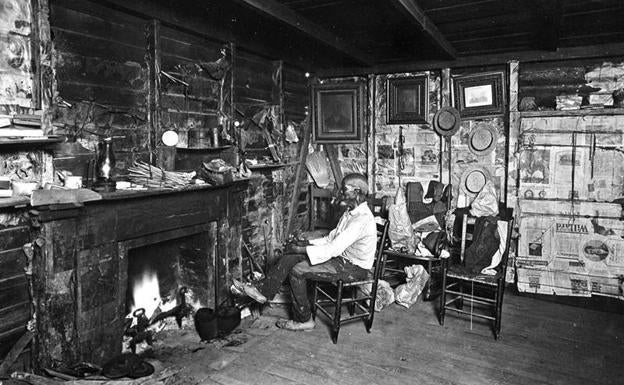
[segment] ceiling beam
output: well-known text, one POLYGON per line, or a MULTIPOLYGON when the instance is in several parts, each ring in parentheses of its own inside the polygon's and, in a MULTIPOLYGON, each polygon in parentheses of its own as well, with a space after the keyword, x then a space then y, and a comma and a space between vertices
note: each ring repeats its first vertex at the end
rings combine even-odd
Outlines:
POLYGON ((448 56, 453 59, 457 57, 457 52, 451 44, 442 34, 421 8, 417 4, 415 0, 392 0, 396 7, 408 15, 410 19, 416 23, 428 37, 430 39, 448 56))
POLYGON ((379 65, 366 68, 350 68, 319 70, 312 75, 323 78, 358 75, 411 72, 442 69, 443 68, 456 68, 481 67, 504 64, 511 60, 516 60, 522 63, 544 62, 580 59, 615 57, 624 56, 624 43, 612 43, 595 45, 564 48, 559 48, 556 52, 544 51, 523 51, 486 55, 478 55, 461 57, 454 60, 406 62, 395 64, 379 65))
POLYGON ((247 5, 280 21, 339 51, 365 65, 373 64, 373 58, 349 44, 343 39, 325 29, 306 18, 303 17, 292 9, 281 4, 274 0, 235 0, 247 5))

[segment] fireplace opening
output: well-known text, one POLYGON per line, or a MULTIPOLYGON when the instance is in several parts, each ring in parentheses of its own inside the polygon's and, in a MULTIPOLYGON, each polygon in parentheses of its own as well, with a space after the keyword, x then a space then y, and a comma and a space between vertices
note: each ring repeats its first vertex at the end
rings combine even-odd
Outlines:
MULTIPOLYGON (((214 307, 214 247, 209 240, 208 233, 204 232, 128 249, 127 285, 126 294, 126 337, 132 337, 137 334, 137 322, 140 333, 148 326, 157 329, 151 331, 159 331, 165 328, 178 328, 181 321, 188 323, 194 311, 201 307, 214 307), (185 305, 180 314, 181 305, 185 305), (142 325, 140 316, 144 316, 142 325)), ((141 338, 134 338, 135 342, 141 338)))

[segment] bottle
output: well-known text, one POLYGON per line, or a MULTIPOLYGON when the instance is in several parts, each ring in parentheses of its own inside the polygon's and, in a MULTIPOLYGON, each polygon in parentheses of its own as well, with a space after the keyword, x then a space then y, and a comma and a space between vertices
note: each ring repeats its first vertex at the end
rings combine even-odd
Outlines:
POLYGON ((113 179, 113 170, 115 166, 115 158, 112 146, 112 138, 109 137, 102 140, 99 145, 99 152, 97 157, 95 173, 96 177, 95 191, 114 192, 116 189, 115 182, 113 179))

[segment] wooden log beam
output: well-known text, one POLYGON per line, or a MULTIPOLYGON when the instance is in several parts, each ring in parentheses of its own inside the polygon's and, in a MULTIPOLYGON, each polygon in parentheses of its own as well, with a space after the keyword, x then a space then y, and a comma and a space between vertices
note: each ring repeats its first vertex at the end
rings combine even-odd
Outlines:
POLYGON ((559 48, 556 52, 540 51, 521 51, 487 55, 480 55, 460 57, 454 60, 442 61, 428 61, 406 62, 398 64, 379 65, 370 67, 356 67, 336 69, 320 70, 314 75, 321 78, 374 74, 407 72, 447 68, 464 68, 497 65, 504 65, 511 60, 515 60, 524 63, 547 62, 580 59, 616 57, 624 55, 624 43, 611 43, 577 47, 559 48))
POLYGON ((457 55, 457 51, 438 29, 425 13, 418 5, 415 0, 391 0, 397 9, 408 15, 410 19, 416 23, 422 30, 428 38, 432 40, 437 46, 451 58, 455 59, 457 55))
POLYGON ((303 17, 293 10, 285 6, 274 0, 237 0, 266 14, 308 35, 313 38, 322 42, 344 53, 350 57, 364 64, 369 64, 373 61, 371 57, 350 45, 343 39, 311 21, 303 17))

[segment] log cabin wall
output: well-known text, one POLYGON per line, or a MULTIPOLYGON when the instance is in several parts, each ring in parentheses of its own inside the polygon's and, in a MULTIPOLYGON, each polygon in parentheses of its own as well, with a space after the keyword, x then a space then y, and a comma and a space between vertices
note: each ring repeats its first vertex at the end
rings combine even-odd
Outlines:
MULTIPOLYGON (((29 288, 30 283, 25 272, 29 262, 22 249, 24 245, 30 242, 31 236, 31 229, 22 210, 0 215, 3 225, 0 229, 0 358, 3 358, 24 333, 26 325, 31 318, 32 312, 31 300, 29 288)), ((21 353, 19 358, 12 368, 16 369, 28 369, 30 365, 30 348, 21 353)))
MULTIPOLYGON (((146 98, 148 84, 147 80, 145 20, 94 3, 70 0, 52 0, 50 4, 50 25, 54 50, 53 55, 57 90, 50 90, 58 96, 53 108, 54 133, 67 135, 93 152, 101 136, 119 136, 114 141, 117 162, 116 173, 122 173, 135 159, 148 157, 148 140, 146 98)), ((55 158, 62 158, 67 154, 60 154, 55 158)))
POLYGON ((534 97, 537 108, 548 109, 554 109, 556 105, 556 95, 581 94, 586 95, 592 93, 610 96, 614 90, 624 86, 624 77, 623 73, 624 57, 606 58, 580 59, 565 61, 538 63, 520 63, 519 80, 519 102, 526 97, 534 97), (603 90, 597 91, 598 87, 603 90))

